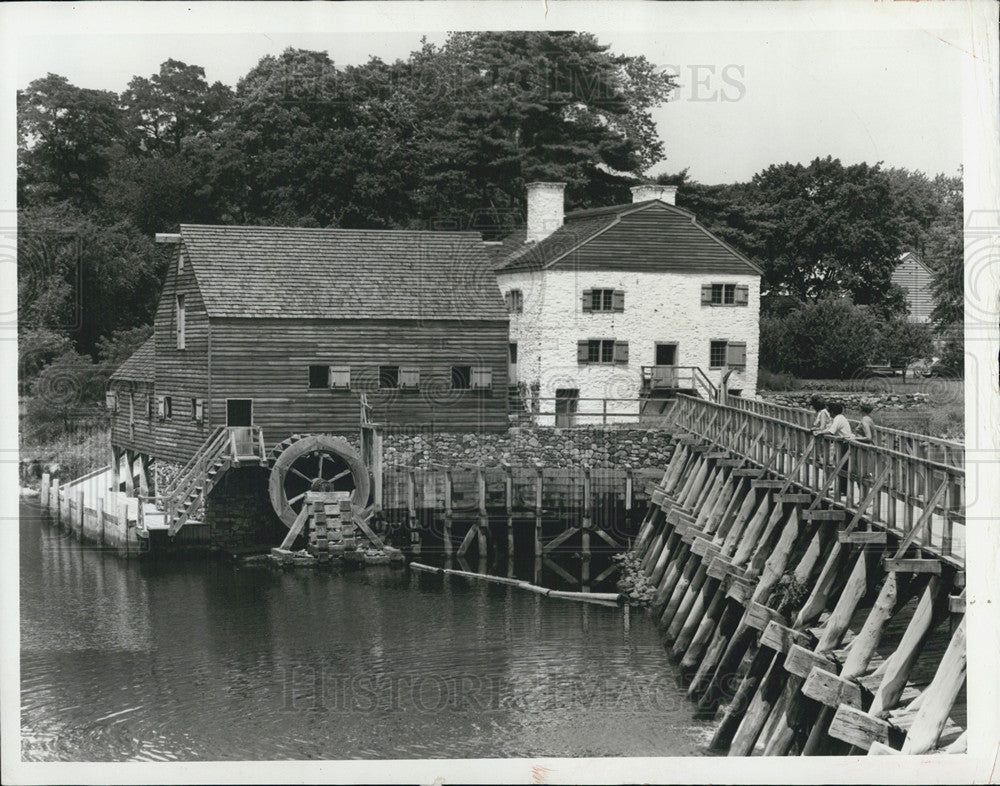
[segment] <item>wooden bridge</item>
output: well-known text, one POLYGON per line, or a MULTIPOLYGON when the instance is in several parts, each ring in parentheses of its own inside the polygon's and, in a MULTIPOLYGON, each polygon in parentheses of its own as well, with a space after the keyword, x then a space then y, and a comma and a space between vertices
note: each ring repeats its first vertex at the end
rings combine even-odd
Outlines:
POLYGON ((873 445, 816 437, 798 419, 756 403, 718 403, 682 396, 673 411, 677 448, 660 482, 651 488, 651 503, 633 550, 643 574, 656 588, 652 608, 672 653, 689 681, 688 693, 703 711, 715 711, 717 723, 712 746, 731 755, 783 755, 794 754, 963 752, 965 748, 964 471, 955 445, 883 429, 873 445))

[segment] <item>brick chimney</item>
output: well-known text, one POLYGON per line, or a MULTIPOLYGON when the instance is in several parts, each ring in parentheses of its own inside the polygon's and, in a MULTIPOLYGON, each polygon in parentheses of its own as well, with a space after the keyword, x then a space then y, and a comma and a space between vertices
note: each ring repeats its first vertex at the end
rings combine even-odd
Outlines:
POLYGON ((671 205, 676 205, 676 195, 678 187, 674 185, 643 184, 631 187, 634 203, 657 199, 671 205))
POLYGON ((565 183, 533 182, 527 185, 527 225, 526 242, 537 242, 549 236, 564 224, 564 197, 565 183))

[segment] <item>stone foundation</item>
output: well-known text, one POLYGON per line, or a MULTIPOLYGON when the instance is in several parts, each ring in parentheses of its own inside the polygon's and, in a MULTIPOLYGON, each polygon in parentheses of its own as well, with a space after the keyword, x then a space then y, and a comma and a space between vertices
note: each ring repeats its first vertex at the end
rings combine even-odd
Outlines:
POLYGON ((273 510, 268 492, 269 469, 255 466, 231 469, 222 475, 218 483, 208 495, 205 510, 205 522, 209 528, 211 545, 221 548, 237 548, 256 545, 274 546, 280 542, 288 532, 273 510))

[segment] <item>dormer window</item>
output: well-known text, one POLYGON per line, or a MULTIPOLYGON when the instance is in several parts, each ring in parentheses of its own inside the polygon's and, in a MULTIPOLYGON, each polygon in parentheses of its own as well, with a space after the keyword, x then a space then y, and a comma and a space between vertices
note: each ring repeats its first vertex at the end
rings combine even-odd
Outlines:
POLYGON ((186 260, 186 256, 185 252, 182 247, 179 251, 178 262, 177 266, 178 274, 184 270, 186 260))
POLYGON ((179 351, 185 349, 185 295, 180 294, 176 296, 176 347, 179 351))

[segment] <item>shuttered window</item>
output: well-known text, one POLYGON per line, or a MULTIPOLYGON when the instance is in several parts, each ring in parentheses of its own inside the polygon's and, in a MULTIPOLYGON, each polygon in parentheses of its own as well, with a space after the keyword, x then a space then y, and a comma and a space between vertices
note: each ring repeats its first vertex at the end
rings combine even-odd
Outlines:
POLYGON ((716 306, 747 306, 749 286, 730 283, 712 283, 701 285, 701 304, 716 306))
POLYGON ((471 372, 471 388, 479 390, 487 390, 492 388, 492 369, 489 367, 472 367, 471 372))
POLYGON ((624 291, 606 288, 582 290, 581 305, 583 312, 624 312, 624 291))
POLYGON ((413 367, 401 367, 399 371, 399 387, 406 389, 415 389, 419 388, 420 376, 420 369, 413 367))
POLYGON ((328 372, 329 387, 337 389, 346 389, 350 388, 351 376, 350 366, 330 366, 328 372))
POLYGON ((735 368, 746 368, 746 344, 743 342, 729 342, 727 346, 727 366, 735 368))
POLYGON ((399 387, 399 366, 379 366, 379 389, 394 389, 399 387))
POLYGON ((452 366, 451 371, 451 385, 452 389, 461 390, 468 390, 471 386, 471 378, 472 366, 452 366))
POLYGON ((191 399, 192 413, 192 419, 197 423, 201 424, 204 420, 204 403, 203 399, 193 398, 191 399))
POLYGON ((309 389, 324 389, 328 387, 329 379, 329 366, 325 365, 309 365, 309 389))
POLYGON ((106 391, 106 399, 105 403, 107 411, 114 413, 117 412, 117 395, 115 391, 106 391))
POLYGON ((746 342, 733 342, 722 340, 711 341, 710 348, 710 367, 715 368, 727 367, 740 369, 746 367, 746 342))
POLYGON ((154 407, 154 399, 152 395, 146 395, 146 417, 148 421, 151 421, 153 417, 154 407))
POLYGON ((578 363, 585 364, 627 364, 629 359, 628 342, 618 341, 611 339, 589 339, 578 341, 578 363))
POLYGON ((523 310, 523 294, 521 289, 512 289, 505 293, 504 297, 506 306, 509 313, 521 313, 523 310))

